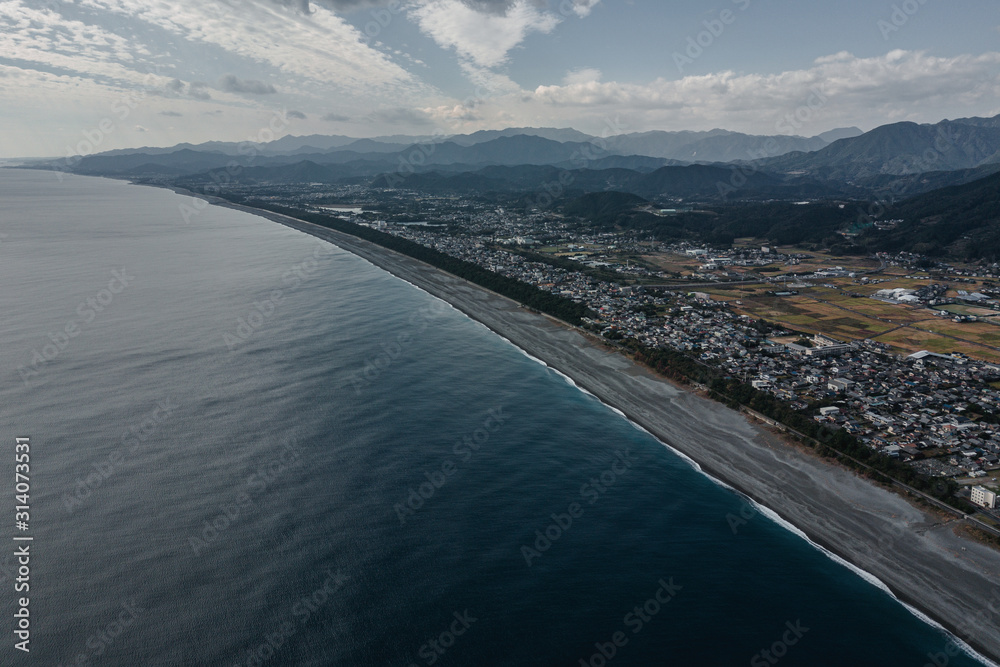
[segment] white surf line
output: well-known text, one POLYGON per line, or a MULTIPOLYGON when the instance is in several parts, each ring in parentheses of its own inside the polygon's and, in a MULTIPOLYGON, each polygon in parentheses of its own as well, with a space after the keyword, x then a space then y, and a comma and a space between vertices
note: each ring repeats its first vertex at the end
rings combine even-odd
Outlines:
MULTIPOLYGON (((512 346, 528 358, 560 376, 576 389, 591 397, 641 431, 645 433, 686 462, 695 470, 719 486, 743 496, 762 514, 778 525, 798 536, 832 560, 848 569, 870 584, 887 594, 919 620, 945 634, 952 642, 969 656, 989 667, 1000 667, 997 663, 982 655, 946 628, 916 608, 900 600, 882 580, 811 540, 805 532, 781 517, 772 509, 762 505, 732 486, 704 471, 694 459, 661 440, 621 411, 579 385, 568 375, 529 353, 512 341, 444 299, 361 256, 327 238, 319 238, 360 259, 374 267, 442 302, 471 321, 485 328, 493 334, 512 346)), ((284 225, 311 236, 317 236, 289 225, 284 225)), ((312 225, 320 229, 327 229, 319 225, 312 225)), ((262 215, 265 219, 272 220, 262 215)))
POLYGON ((771 509, 747 497, 748 501, 760 512, 777 524, 800 537, 833 560, 850 570, 867 582, 886 593, 921 621, 943 632, 961 649, 971 657, 990 667, 997 667, 997 664, 977 652, 970 646, 936 621, 911 605, 899 599, 885 583, 875 575, 857 566, 812 540, 798 527, 784 519, 771 509))
POLYGON ((943 633, 960 649, 974 659, 989 667, 1000 667, 988 658, 979 653, 963 640, 939 623, 911 605, 899 599, 885 583, 874 574, 855 565, 849 561, 812 540, 804 531, 782 517, 775 511, 761 504, 734 487, 706 472, 694 459, 665 442, 626 415, 623 411, 607 403, 599 397, 576 383, 571 377, 524 350, 507 338, 497 333, 481 322, 463 313, 469 319, 490 331, 528 358, 560 376, 576 389, 596 400, 604 406, 624 419, 635 428, 648 435, 687 463, 695 470, 714 483, 745 498, 760 513, 781 527, 799 537, 833 561, 845 567, 859 577, 888 595, 919 620, 943 633))
MULTIPOLYGON (((625 419, 636 428, 652 437, 663 446, 687 462, 697 471, 718 485, 743 497, 760 513, 781 527, 799 537, 832 560, 848 569, 865 581, 884 592, 922 622, 942 632, 960 649, 974 659, 989 667, 1000 667, 990 659, 979 653, 963 640, 936 621, 915 607, 899 599, 885 583, 874 574, 857 566, 844 558, 815 542, 802 530, 782 517, 774 510, 756 501, 741 491, 705 472, 699 464, 688 456, 674 447, 664 442, 645 428, 635 422, 620 410, 605 403, 599 398, 595 397, 600 402, 625 419)), ((595 396, 590 392, 584 392, 591 396, 595 396)))

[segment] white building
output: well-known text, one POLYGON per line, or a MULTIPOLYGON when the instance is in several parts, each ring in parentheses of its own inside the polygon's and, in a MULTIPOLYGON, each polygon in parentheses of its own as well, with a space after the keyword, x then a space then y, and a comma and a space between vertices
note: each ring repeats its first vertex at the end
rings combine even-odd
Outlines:
POLYGON ((837 378, 829 381, 828 384, 828 390, 836 392, 843 392, 848 390, 854 383, 853 381, 842 378, 837 378))
POLYGON ((801 356, 814 357, 822 357, 840 355, 852 349, 850 345, 842 343, 823 335, 817 335, 812 338, 813 346, 807 347, 794 343, 786 343, 786 348, 793 353, 801 356))
POLYGON ((895 289, 883 289, 876 292, 873 296, 875 298, 903 302, 919 302, 918 298, 914 296, 916 290, 903 288, 897 288, 895 289))
POLYGON ((976 486, 971 488, 971 499, 972 503, 989 509, 995 509, 997 505, 997 494, 981 486, 976 486))

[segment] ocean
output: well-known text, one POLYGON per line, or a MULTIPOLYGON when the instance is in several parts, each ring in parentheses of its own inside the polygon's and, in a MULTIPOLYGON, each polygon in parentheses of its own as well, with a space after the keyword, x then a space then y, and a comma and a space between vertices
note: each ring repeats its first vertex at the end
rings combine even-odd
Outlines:
MULTIPOLYGON (((4 479, 13 480, 16 437, 30 438, 30 522, 23 532, 4 520, 0 588, 8 622, 0 652, 3 665, 454 665, 810 665, 977 665, 941 630, 696 468, 572 383, 451 307, 337 247, 252 215, 211 206, 182 214, 191 201, 166 190, 40 171, 0 170, 0 357, 4 479), (30 544, 30 655, 15 649, 17 545, 30 544)), ((13 515, 15 486, 3 483, 4 507, 13 515)))

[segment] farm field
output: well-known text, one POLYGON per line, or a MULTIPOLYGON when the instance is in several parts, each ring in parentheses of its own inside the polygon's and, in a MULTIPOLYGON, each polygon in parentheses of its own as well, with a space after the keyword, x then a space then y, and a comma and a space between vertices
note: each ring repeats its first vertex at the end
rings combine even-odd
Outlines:
POLYGON ((653 253, 651 254, 644 254, 640 256, 642 260, 664 271, 676 273, 683 275, 690 275, 696 271, 704 261, 700 258, 687 256, 664 253, 653 253))
POLYGON ((961 343, 935 334, 903 328, 878 338, 877 340, 888 345, 896 351, 901 352, 911 353, 923 350, 944 354, 956 352, 961 352, 971 357, 992 362, 1000 362, 1000 351, 961 343))
POLYGON ((946 337, 951 336, 1000 348, 1000 327, 986 322, 958 323, 935 315, 928 309, 887 303, 868 298, 853 298, 838 290, 823 288, 803 289, 800 294, 787 297, 768 296, 764 287, 746 293, 737 289, 723 290, 713 288, 704 290, 720 301, 742 302, 734 306, 735 312, 781 324, 795 330, 811 333, 822 333, 844 341, 872 339, 889 345, 895 352, 907 354, 923 350, 941 353, 961 352, 972 357, 1000 362, 1000 351, 946 337), (902 325, 911 325, 928 331, 920 331, 902 325))
POLYGON ((883 289, 919 289, 933 283, 935 281, 898 277, 880 282, 872 282, 866 285, 854 284, 852 280, 848 285, 844 285, 845 289, 849 289, 858 293, 870 296, 883 289))
POLYGON ((895 325, 845 311, 832 304, 819 302, 806 295, 801 294, 796 296, 786 297, 762 296, 741 296, 742 305, 736 306, 737 312, 783 324, 790 328, 811 333, 823 333, 839 339, 850 340, 872 338, 893 328, 895 325))
MULTIPOLYGON (((753 272, 770 277, 785 275, 793 282, 795 276, 838 266, 857 273, 857 277, 834 277, 809 280, 813 287, 787 286, 784 282, 755 285, 698 287, 696 291, 708 293, 715 301, 729 302, 736 313, 770 321, 798 331, 825 334, 844 341, 871 339, 887 344, 894 352, 907 354, 923 350, 941 353, 961 352, 972 357, 1000 362, 1000 341, 1000 312, 962 304, 947 305, 943 309, 953 313, 981 317, 983 321, 958 323, 937 314, 938 309, 890 303, 868 297, 883 289, 919 289, 937 281, 924 271, 903 267, 886 267, 884 271, 869 275, 869 284, 861 284, 861 274, 880 267, 878 260, 852 257, 835 257, 801 248, 777 247, 777 253, 810 255, 795 265, 775 264, 759 268, 731 267, 736 272, 753 272), (767 293, 784 290, 797 291, 794 295, 779 297, 767 293)), ((702 263, 702 258, 668 253, 647 253, 640 257, 651 266, 684 275, 696 272, 702 263)), ((736 243, 752 249, 763 245, 751 239, 741 239, 736 243)), ((961 289, 975 292, 979 284, 961 284, 961 289)), ((957 286, 948 295, 956 295, 957 286)))
POLYGON ((956 323, 949 319, 943 318, 936 318, 918 324, 920 328, 927 329, 932 331, 994 346, 1000 347, 1000 326, 984 322, 974 322, 956 323))
POLYGON ((1000 312, 987 308, 955 303, 957 304, 949 304, 941 306, 938 310, 943 310, 952 313, 962 315, 969 315, 984 318, 993 318, 1000 317, 1000 312))

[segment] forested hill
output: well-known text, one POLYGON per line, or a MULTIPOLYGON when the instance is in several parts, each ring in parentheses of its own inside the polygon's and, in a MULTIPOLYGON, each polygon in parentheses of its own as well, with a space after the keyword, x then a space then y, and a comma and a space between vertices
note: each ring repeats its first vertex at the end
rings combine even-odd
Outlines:
POLYGON ((1000 172, 967 184, 947 187, 906 200, 890 208, 882 217, 902 220, 893 230, 868 229, 859 241, 871 250, 904 251, 969 260, 981 259, 1000 260, 1000 172))

